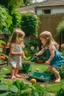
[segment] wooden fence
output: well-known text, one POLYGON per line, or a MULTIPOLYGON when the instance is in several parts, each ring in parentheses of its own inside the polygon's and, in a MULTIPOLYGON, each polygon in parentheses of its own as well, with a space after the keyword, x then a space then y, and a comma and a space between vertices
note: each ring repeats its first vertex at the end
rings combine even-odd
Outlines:
POLYGON ((40 20, 39 29, 39 34, 44 31, 46 30, 51 32, 53 36, 57 41, 59 44, 60 42, 60 38, 59 38, 55 36, 56 34, 56 29, 60 21, 64 20, 64 14, 44 14, 46 15, 41 15, 39 16, 40 20))

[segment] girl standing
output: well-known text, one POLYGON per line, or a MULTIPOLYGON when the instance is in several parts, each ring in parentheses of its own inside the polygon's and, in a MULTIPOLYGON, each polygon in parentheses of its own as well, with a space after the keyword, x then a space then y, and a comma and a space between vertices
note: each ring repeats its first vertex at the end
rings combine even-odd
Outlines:
POLYGON ((56 77, 55 83, 56 82, 60 82, 61 78, 59 73, 57 69, 58 69, 62 68, 62 64, 64 61, 64 59, 61 55, 58 50, 59 46, 58 45, 53 38, 51 33, 47 31, 45 31, 41 33, 40 36, 39 36, 41 41, 43 45, 43 49, 42 47, 41 51, 40 51, 34 55, 37 55, 35 56, 41 55, 45 50, 46 52, 47 58, 47 62, 46 60, 45 64, 49 64, 49 67, 48 67, 51 73, 52 72, 56 77))
POLYGON ((17 28, 15 29, 10 42, 10 58, 9 59, 11 60, 9 60, 12 67, 11 70, 11 78, 13 79, 22 77, 19 75, 18 74, 19 69, 22 65, 22 55, 23 57, 26 61, 26 57, 25 56, 22 48, 24 48, 25 47, 23 42, 24 36, 25 38, 25 33, 21 30, 17 28))

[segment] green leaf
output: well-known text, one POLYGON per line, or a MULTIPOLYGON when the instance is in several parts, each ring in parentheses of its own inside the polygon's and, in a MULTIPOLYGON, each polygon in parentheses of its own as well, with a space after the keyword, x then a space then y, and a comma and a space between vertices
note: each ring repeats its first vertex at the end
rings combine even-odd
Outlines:
POLYGON ((18 93, 18 89, 14 84, 10 89, 11 92, 18 93))
POLYGON ((9 92, 5 92, 5 93, 0 94, 0 96, 9 96, 9 92))
POLYGON ((0 91, 8 91, 8 87, 5 85, 0 85, 0 91))
POLYGON ((2 40, 0 40, 0 45, 4 44, 6 43, 2 40))
POLYGON ((15 85, 19 90, 21 86, 20 87, 21 83, 19 80, 15 80, 13 83, 13 85, 15 85))

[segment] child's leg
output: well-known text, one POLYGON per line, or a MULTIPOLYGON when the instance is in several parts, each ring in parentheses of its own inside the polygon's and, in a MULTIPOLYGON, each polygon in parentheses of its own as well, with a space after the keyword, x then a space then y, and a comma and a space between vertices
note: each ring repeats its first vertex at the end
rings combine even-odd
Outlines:
POLYGON ((16 68, 12 67, 11 72, 11 78, 14 79, 16 78, 15 73, 15 69, 16 68))
POLYGON ((51 72, 55 74, 56 78, 55 82, 60 82, 61 78, 59 73, 55 67, 50 66, 48 67, 51 72))
POLYGON ((23 76, 19 75, 18 76, 19 68, 16 68, 15 72, 15 76, 18 78, 21 78, 23 76))

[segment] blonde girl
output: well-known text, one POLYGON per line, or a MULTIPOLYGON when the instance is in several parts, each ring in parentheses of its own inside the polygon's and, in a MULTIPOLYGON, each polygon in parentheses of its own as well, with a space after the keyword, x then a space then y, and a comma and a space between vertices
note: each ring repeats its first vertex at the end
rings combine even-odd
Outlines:
POLYGON ((10 48, 10 56, 9 60, 12 67, 11 70, 11 78, 13 79, 17 78, 21 78, 22 76, 18 74, 19 68, 22 67, 22 56, 26 61, 26 58, 24 54, 23 49, 25 47, 23 41, 23 40, 25 36, 25 34, 21 29, 17 28, 14 30, 14 31, 10 41, 10 46, 9 44, 10 48))
POLYGON ((57 69, 63 68, 62 67, 62 63, 64 62, 64 58, 62 56, 59 52, 58 50, 59 46, 55 41, 53 38, 52 34, 50 32, 46 31, 43 32, 39 35, 41 36, 39 36, 41 41, 43 45, 43 49, 42 47, 41 51, 39 51, 39 52, 35 54, 37 56, 43 54, 44 51, 46 51, 47 57, 47 62, 46 60, 45 64, 49 64, 49 67, 48 68, 50 71, 51 72, 56 76, 55 82, 60 82, 61 78, 59 73, 57 69))

